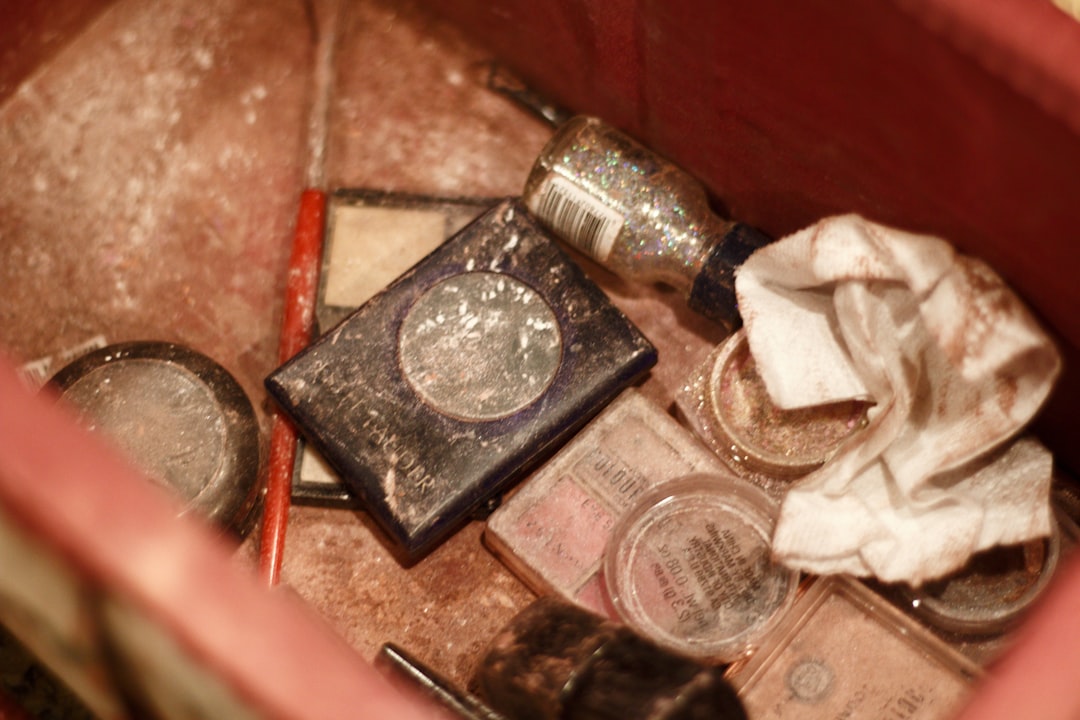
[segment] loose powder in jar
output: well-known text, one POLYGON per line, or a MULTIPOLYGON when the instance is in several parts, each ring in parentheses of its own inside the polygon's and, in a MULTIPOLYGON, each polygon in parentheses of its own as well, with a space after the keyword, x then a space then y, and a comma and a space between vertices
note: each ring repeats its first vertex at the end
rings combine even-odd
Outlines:
POLYGON ((1035 540, 1022 544, 995 547, 975 555, 964 568, 939 580, 928 583, 917 589, 907 587, 902 593, 915 615, 938 628, 963 635, 983 635, 1003 632, 1017 623, 1024 612, 1044 590, 1057 565, 1060 552, 1060 534, 1056 531, 1048 538, 1035 540))
POLYGON ((815 469, 827 461, 843 442, 865 426, 868 402, 848 401, 790 410, 779 409, 772 403, 749 348, 744 330, 739 330, 718 346, 699 370, 690 379, 676 400, 691 425, 734 471, 745 477, 764 476, 769 479, 798 477, 815 469))
POLYGON ((770 540, 777 508, 765 493, 741 479, 723 475, 696 474, 670 481, 652 492, 614 528, 605 557, 604 577, 609 599, 622 620, 659 644, 696 657, 728 663, 747 654, 775 623, 794 599, 799 574, 772 562, 770 540))

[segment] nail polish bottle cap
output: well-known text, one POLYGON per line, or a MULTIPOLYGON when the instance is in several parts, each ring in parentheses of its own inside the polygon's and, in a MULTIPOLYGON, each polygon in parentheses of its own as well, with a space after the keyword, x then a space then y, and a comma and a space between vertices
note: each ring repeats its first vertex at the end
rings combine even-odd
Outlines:
POLYGON ((755 250, 771 242, 771 238, 751 226, 735 222, 712 248, 693 282, 688 299, 689 308, 729 328, 737 328, 742 324, 735 291, 735 272, 755 250))

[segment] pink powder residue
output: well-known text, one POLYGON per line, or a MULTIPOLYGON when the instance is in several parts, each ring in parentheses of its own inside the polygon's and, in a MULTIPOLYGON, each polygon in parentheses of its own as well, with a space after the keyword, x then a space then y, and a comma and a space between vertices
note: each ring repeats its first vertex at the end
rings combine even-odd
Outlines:
POLYGON ((604 552, 613 522, 610 513, 568 476, 564 476, 554 487, 544 500, 525 512, 518 521, 517 534, 526 553, 534 558, 542 575, 559 588, 571 588, 579 584, 585 575, 595 570, 604 552))

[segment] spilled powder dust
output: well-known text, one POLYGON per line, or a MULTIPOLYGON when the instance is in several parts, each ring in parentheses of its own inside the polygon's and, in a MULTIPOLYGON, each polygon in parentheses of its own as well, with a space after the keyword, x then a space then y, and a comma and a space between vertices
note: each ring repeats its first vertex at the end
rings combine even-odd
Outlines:
POLYGON ((189 0, 169 0, 152 4, 120 0, 18 89, 0 109, 0 346, 25 359, 42 356, 98 333, 117 340, 151 337, 175 340, 198 347, 238 374, 248 393, 261 396, 261 378, 274 362, 278 315, 299 174, 310 41, 299 4, 278 0, 252 8, 237 0, 207 5, 189 0), (273 41, 276 53, 266 54, 261 46, 273 41))

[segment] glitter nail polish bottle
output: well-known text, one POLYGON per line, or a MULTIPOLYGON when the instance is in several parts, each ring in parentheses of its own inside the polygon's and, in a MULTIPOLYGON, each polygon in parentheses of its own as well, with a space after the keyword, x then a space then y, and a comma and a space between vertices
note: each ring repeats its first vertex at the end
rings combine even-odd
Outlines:
POLYGON ((526 182, 523 199, 528 208, 559 237, 625 279, 642 282, 663 282, 685 292, 690 308, 732 329, 740 324, 734 291, 734 271, 753 251, 770 240, 755 228, 718 217, 709 207, 703 186, 686 172, 596 118, 578 116, 561 126, 541 152, 526 182))

